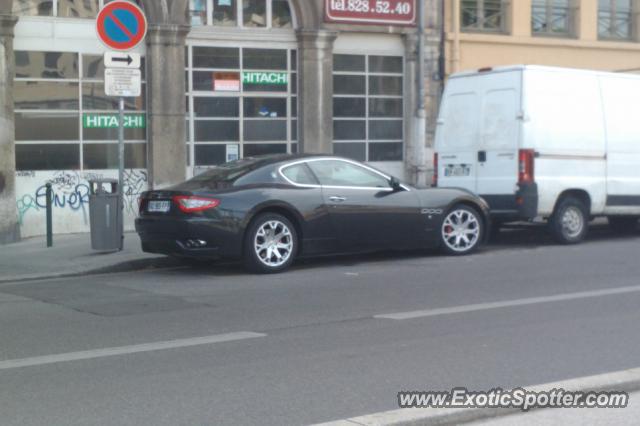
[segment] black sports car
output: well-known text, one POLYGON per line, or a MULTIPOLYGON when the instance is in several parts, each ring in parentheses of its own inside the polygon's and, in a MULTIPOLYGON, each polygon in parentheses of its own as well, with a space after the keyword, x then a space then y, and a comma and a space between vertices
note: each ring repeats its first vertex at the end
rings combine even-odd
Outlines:
POLYGON ((333 156, 311 155, 278 155, 243 159, 221 165, 172 188, 142 193, 136 228, 144 251, 181 257, 228 258, 242 259, 250 270, 263 273, 278 272, 288 268, 296 257, 395 249, 440 247, 449 254, 460 255, 474 252, 482 242, 488 230, 488 205, 484 200, 464 190, 450 189, 417 189, 369 166, 350 160, 333 156))

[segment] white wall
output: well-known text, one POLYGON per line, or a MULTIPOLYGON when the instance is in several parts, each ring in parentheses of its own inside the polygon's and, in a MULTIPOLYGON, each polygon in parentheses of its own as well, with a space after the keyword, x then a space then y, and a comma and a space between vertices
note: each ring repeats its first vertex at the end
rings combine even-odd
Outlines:
MULTIPOLYGON (((28 237, 46 234, 46 183, 52 183, 53 197, 53 232, 57 234, 89 232, 89 196, 90 192, 88 179, 101 178, 112 178, 117 179, 117 170, 100 170, 88 172, 70 170, 62 171, 22 171, 16 173, 16 184, 17 206, 21 237, 28 237)), ((140 169, 127 169, 125 173, 125 183, 124 187, 125 201, 125 230, 133 230, 134 222, 137 212, 139 195, 147 189, 147 171, 140 169)))

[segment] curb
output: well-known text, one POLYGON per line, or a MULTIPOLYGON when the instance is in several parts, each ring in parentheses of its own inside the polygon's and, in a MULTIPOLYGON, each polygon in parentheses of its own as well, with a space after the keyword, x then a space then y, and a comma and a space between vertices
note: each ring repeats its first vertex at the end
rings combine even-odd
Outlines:
POLYGON ((32 281, 63 278, 79 277, 90 275, 139 271, 149 269, 159 269, 184 266, 180 261, 169 257, 154 257, 150 258, 137 259, 120 262, 115 264, 71 272, 54 272, 38 274, 29 274, 21 275, 5 278, 0 278, 0 285, 5 284, 32 281))
MULTIPOLYGON (((315 426, 413 426, 454 425, 515 414, 526 415, 518 408, 473 408, 463 409, 441 408, 409 408, 376 413, 368 415, 319 424, 315 426)), ((561 388, 568 391, 579 391, 586 392, 621 391, 630 392, 640 390, 640 367, 627 370, 550 383, 528 387, 523 387, 527 390, 538 392, 561 388)), ((528 412, 536 411, 542 409, 532 409, 528 412)))

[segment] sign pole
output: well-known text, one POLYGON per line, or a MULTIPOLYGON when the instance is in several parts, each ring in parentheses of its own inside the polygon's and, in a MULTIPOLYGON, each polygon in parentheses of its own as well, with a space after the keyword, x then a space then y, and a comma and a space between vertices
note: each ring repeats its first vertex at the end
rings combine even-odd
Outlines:
POLYGON ((119 126, 118 135, 119 135, 118 144, 119 178, 118 176, 119 201, 118 215, 119 219, 118 228, 119 226, 120 243, 119 250, 123 251, 124 235, 124 177, 125 157, 124 134, 124 97, 119 97, 119 126))

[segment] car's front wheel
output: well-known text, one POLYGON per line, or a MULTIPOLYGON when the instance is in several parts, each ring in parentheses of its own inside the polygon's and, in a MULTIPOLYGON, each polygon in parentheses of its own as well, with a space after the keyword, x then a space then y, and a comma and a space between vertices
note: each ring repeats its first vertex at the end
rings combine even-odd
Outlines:
POLYGON ((279 214, 271 213, 258 215, 251 223, 247 232, 244 247, 244 264, 250 271, 258 273, 277 273, 285 270, 293 263, 297 250, 297 234, 294 226, 287 218, 279 214))
POLYGON ((453 255, 464 255, 469 254, 477 250, 481 243, 484 236, 484 226, 482 216, 474 209, 465 205, 456 205, 447 213, 440 232, 441 240, 441 247, 445 253, 453 255))

